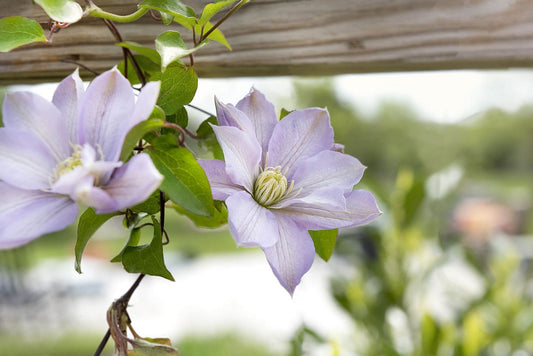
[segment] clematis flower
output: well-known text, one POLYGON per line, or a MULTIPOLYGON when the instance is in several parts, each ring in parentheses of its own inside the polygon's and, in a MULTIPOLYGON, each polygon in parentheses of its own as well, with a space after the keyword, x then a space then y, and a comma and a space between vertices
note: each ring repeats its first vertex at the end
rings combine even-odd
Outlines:
POLYGON ((213 128, 224 154, 225 160, 199 160, 210 182, 214 200, 224 200, 227 206, 230 231, 237 244, 241 246, 257 246, 262 248, 275 275, 284 288, 292 294, 303 276, 313 264, 315 251, 313 242, 307 230, 324 230, 361 225, 372 220, 381 214, 372 195, 365 190, 353 190, 353 186, 361 179, 365 167, 355 158, 338 151, 343 147, 334 143, 334 135, 326 109, 313 108, 292 112, 281 120, 277 120, 273 106, 258 90, 253 90, 235 106, 216 103, 219 126, 213 128))
POLYGON ((110 213, 129 207, 146 200, 162 181, 162 177, 147 154, 137 154, 126 163, 119 161, 122 146, 127 133, 134 125, 148 118, 158 97, 159 82, 148 83, 143 89, 136 100, 130 85, 116 68, 97 76, 85 92, 77 70, 59 84, 51 103, 38 95, 27 92, 18 92, 7 94, 3 104, 3 120, 5 127, 0 129, 0 249, 11 248, 28 242, 46 233, 62 229, 75 221, 78 211, 78 203, 94 208, 97 213, 110 213))

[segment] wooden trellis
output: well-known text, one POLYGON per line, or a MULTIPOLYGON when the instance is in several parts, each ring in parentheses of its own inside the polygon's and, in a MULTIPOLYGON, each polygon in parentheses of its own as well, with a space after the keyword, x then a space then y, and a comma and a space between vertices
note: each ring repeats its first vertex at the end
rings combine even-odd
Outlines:
MULTIPOLYGON (((206 47, 199 52, 195 61, 195 67, 201 77, 285 75, 323 75, 343 73, 425 70, 435 69, 524 67, 533 65, 533 0, 255 0, 237 12, 222 28, 233 48, 233 52, 218 44, 206 47)), ((116 41, 99 19, 90 18, 56 33, 51 45, 36 44, 23 47, 10 53, 0 54, 0 84, 57 81, 72 71, 74 65, 63 61, 77 61, 97 71, 103 71, 120 61, 122 54, 121 48, 110 45, 116 41)), ((170 29, 180 30, 177 25, 165 26, 146 16, 135 24, 116 24, 125 39, 151 46, 157 34, 170 29)), ((34 19, 46 27, 49 21, 43 11, 29 0, 0 0, 1 16, 23 15, 34 19)), ((105 10, 119 14, 127 14, 135 11, 137 0, 95 0, 96 4, 105 10)), ((208 1, 202 0, 183 1, 195 8, 200 8, 208 1)))

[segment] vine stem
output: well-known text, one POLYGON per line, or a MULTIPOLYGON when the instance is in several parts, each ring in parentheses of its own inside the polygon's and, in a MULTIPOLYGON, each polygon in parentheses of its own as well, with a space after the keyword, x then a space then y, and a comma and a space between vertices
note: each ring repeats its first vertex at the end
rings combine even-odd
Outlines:
POLYGON ((100 8, 91 1, 88 1, 88 6, 86 10, 86 14, 90 16, 104 19, 116 22, 131 22, 135 21, 140 18, 150 10, 146 7, 142 7, 133 13, 128 15, 118 15, 111 13, 105 11, 100 8))
MULTIPOLYGON (((145 274, 140 274, 132 285, 125 294, 120 297, 115 303, 125 306, 123 311, 128 304, 131 297, 145 276, 145 274)), ((97 349, 94 354, 94 356, 100 356, 111 335, 109 327, 107 331, 102 339, 97 349)), ((119 320, 120 318, 122 316, 119 316, 119 320)))
POLYGON ((201 42, 206 39, 207 39, 209 35, 213 32, 224 22, 231 16, 241 7, 247 3, 251 1, 249 0, 240 0, 231 10, 218 21, 217 21, 214 26, 205 33, 201 35, 199 43, 200 42, 201 42))
MULTIPOLYGON (((143 87, 146 83, 146 79, 140 67, 129 49, 123 47, 124 58, 125 66, 125 73, 127 76, 127 60, 130 60, 139 79, 143 87)), ((124 42, 123 38, 117 28, 113 22, 107 19, 103 19, 104 22, 110 31, 114 36, 118 42, 124 42)))

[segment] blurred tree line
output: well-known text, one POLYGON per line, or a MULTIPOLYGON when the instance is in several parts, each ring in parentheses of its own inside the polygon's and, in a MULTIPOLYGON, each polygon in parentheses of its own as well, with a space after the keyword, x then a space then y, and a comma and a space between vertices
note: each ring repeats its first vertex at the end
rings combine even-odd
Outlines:
POLYGON ((364 174, 373 178, 392 180, 401 167, 408 167, 426 175, 440 170, 454 163, 458 163, 466 169, 468 173, 491 173, 533 172, 533 106, 524 107, 519 111, 511 113, 496 109, 479 114, 456 123, 437 123, 420 119, 414 111, 404 104, 397 102, 383 102, 375 114, 366 118, 351 105, 339 99, 336 95, 332 79, 296 81, 294 85, 298 108, 315 106, 328 108, 335 131, 336 141, 344 144, 346 152, 359 158, 363 164, 371 168, 364 174))

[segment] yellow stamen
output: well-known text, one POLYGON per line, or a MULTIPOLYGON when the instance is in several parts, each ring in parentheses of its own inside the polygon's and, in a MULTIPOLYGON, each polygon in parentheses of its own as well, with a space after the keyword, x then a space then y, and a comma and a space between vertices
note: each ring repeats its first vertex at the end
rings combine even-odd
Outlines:
POLYGON ((75 168, 82 165, 82 146, 78 145, 74 145, 74 152, 71 157, 69 157, 63 161, 58 164, 54 171, 54 177, 57 181, 62 175, 71 171, 75 168))

